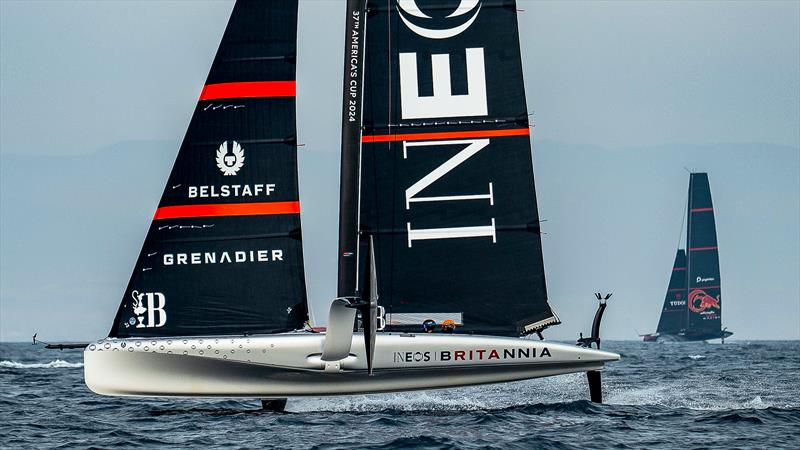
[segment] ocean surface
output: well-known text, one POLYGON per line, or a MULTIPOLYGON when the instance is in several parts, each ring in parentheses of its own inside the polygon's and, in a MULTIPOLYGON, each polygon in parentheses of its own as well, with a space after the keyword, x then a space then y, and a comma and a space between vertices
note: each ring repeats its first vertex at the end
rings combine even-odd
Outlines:
POLYGON ((622 361, 608 365, 603 377, 605 405, 590 404, 584 374, 578 374, 497 385, 411 393, 319 398, 290 398, 286 413, 261 412, 257 401, 196 400, 103 397, 91 393, 84 384, 81 351, 58 351, 21 343, 0 343, 0 448, 177 447, 296 448, 499 448, 548 448, 569 449, 608 448, 800 448, 800 341, 729 341, 723 345, 698 343, 672 344, 608 341, 602 347, 622 354, 622 361))

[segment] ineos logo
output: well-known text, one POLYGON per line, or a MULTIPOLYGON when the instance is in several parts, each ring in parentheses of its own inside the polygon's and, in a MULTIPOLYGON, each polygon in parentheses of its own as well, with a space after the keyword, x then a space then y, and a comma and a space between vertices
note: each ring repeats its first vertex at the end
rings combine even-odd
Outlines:
POLYGON ((398 0, 398 9, 399 15, 404 24, 412 31, 420 36, 432 39, 446 39, 458 35, 470 27, 477 17, 481 7, 480 0, 461 0, 459 6, 451 13, 443 18, 437 19, 423 12, 416 3, 416 0, 398 0), (432 28, 435 22, 441 22, 446 27, 438 28, 432 28))

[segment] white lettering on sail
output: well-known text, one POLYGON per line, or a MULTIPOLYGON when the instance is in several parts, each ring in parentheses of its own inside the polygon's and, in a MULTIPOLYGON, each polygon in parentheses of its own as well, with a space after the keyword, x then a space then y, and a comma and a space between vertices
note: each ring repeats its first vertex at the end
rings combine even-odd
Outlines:
POLYGON ((487 199, 490 205, 494 204, 492 183, 488 183, 488 193, 484 194, 420 197, 416 195, 456 167, 489 145, 490 139, 472 139, 470 140, 453 140, 437 141, 403 142, 403 158, 407 160, 407 152, 409 147, 443 146, 450 145, 467 145, 465 148, 408 188, 405 193, 406 209, 410 209, 410 202, 424 202, 445 201, 466 200, 487 199))
POLYGON ((165 304, 165 296, 161 293, 148 293, 149 298, 148 305, 148 316, 149 320, 148 327, 162 327, 166 322, 167 316, 164 310, 165 304), (156 324, 154 319, 157 315, 159 319, 156 324))
POLYGON ((270 196, 275 190, 276 185, 271 183, 270 184, 236 185, 216 185, 188 186, 187 198, 211 198, 244 197, 251 197, 270 196))
POLYGON ((277 249, 270 250, 262 249, 257 250, 242 251, 204 252, 182 253, 164 253, 162 257, 162 262, 163 266, 184 265, 224 264, 231 263, 263 263, 271 261, 283 261, 283 250, 277 249))
POLYGON ((484 56, 483 48, 466 48, 466 60, 468 93, 463 95, 453 95, 451 89, 450 58, 448 54, 432 54, 432 66, 433 96, 419 97, 417 69, 417 52, 399 53, 401 111, 403 119, 431 118, 469 116, 486 116, 488 112, 488 106, 486 88, 484 56))
POLYGON ((443 239, 479 237, 491 237, 493 243, 496 243, 496 236, 495 219, 491 218, 491 225, 481 226, 455 227, 447 228, 441 228, 419 229, 415 230, 411 229, 411 224, 407 221, 408 243, 408 248, 412 247, 413 241, 418 240, 443 239))
POLYGON ((132 293, 133 300, 132 305, 133 312, 137 319, 131 318, 130 324, 136 324, 136 328, 146 328, 161 327, 166 325, 167 315, 164 309, 165 305, 165 296, 161 293, 140 293, 134 290, 132 293))

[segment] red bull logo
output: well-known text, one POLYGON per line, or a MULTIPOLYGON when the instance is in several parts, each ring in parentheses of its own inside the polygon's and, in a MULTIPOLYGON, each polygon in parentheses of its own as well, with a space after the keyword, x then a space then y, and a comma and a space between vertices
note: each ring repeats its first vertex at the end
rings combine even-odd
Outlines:
POLYGON ((720 309, 720 296, 713 297, 705 292, 704 290, 697 289, 689 292, 689 297, 688 308, 695 313, 702 313, 707 310, 712 309, 720 309))

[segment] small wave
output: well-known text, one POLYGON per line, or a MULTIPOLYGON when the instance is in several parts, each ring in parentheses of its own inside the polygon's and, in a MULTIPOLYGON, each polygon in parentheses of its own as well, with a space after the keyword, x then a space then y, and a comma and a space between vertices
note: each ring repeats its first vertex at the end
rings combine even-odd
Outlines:
POLYGON ((22 363, 4 360, 0 361, 0 368, 26 369, 53 368, 78 368, 83 367, 83 363, 72 363, 58 359, 47 363, 22 363))
POLYGON ((688 358, 695 360, 703 359, 706 357, 703 355, 699 355, 700 354, 696 355, 688 355, 688 358))

